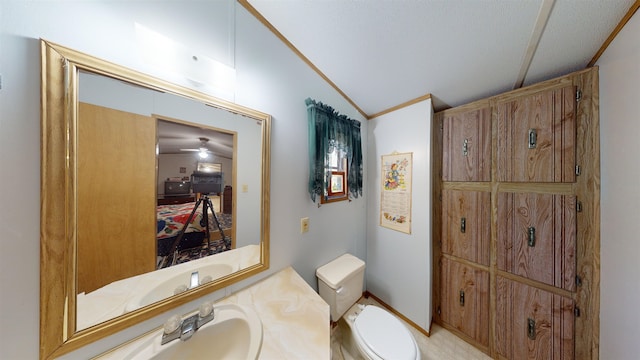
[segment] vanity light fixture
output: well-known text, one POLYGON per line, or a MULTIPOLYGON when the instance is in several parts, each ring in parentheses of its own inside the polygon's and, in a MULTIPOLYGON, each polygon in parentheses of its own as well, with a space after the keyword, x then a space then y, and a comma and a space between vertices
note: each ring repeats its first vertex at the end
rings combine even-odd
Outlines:
POLYGON ((147 63, 163 71, 177 75, 187 80, 203 91, 228 100, 233 100, 235 95, 236 73, 234 68, 201 54, 166 36, 143 26, 135 22, 135 29, 143 60, 147 63))

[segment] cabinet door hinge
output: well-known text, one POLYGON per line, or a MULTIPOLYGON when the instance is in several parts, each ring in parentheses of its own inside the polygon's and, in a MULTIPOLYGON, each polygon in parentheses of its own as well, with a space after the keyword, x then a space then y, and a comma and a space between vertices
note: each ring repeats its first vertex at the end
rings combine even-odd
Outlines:
POLYGON ((578 275, 576 275, 575 279, 575 283, 578 287, 582 286, 582 280, 580 276, 578 275))
POLYGON ((582 97, 582 93, 580 89, 579 88, 576 92, 576 101, 580 101, 582 97))
POLYGON ((580 310, 576 305, 574 308, 574 316, 576 317, 580 317, 580 310))
POLYGON ((575 174, 576 176, 580 176, 581 174, 581 167, 580 165, 576 165, 575 170, 575 174))

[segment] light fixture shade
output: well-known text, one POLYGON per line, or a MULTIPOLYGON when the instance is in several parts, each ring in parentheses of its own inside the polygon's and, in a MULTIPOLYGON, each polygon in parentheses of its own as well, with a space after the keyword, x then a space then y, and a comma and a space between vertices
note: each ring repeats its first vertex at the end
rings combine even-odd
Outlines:
POLYGON ((236 75, 235 68, 208 57, 164 35, 136 23, 135 27, 139 46, 143 60, 150 65, 167 72, 175 74, 188 80, 202 90, 211 94, 231 101, 235 97, 236 75))

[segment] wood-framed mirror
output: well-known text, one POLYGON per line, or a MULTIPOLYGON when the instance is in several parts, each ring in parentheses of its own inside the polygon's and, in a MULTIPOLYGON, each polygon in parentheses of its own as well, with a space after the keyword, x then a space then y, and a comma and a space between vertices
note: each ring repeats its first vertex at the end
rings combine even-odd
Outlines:
POLYGON ((54 358, 212 292, 268 269, 269 259, 270 116, 79 52, 41 39, 41 220, 40 358, 54 358), (187 219, 169 226, 161 214, 171 205, 179 205, 187 219), (200 283, 182 288, 183 275, 199 271, 200 283))

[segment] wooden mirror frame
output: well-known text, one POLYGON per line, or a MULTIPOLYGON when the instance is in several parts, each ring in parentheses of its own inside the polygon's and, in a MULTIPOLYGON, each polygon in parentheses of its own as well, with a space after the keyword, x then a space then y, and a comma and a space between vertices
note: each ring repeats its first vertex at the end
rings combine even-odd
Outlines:
POLYGON ((41 39, 41 176, 40 261, 40 359, 54 358, 127 328, 212 292, 221 289, 269 268, 270 150, 271 119, 270 115, 200 93, 76 51, 41 39), (77 205, 75 161, 77 136, 76 131, 78 95, 78 79, 80 70, 96 73, 147 88, 184 97, 257 120, 262 123, 261 227, 260 262, 223 278, 82 330, 76 332, 76 260, 77 248, 76 227, 77 205))

